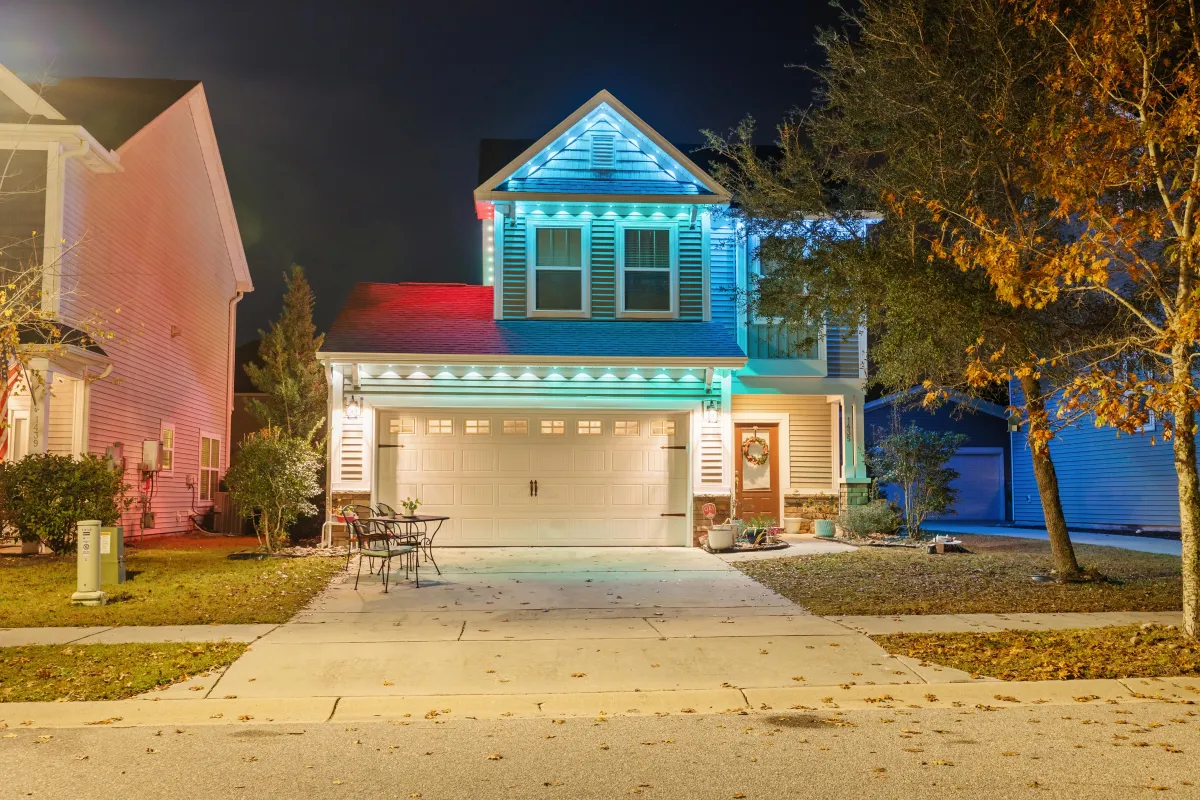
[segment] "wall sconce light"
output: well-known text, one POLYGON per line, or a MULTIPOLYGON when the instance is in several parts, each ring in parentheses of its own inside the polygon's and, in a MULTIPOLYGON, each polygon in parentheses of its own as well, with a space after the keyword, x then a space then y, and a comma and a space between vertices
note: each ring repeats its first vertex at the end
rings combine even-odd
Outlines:
POLYGON ((719 420, 719 410, 715 401, 710 399, 706 403, 704 407, 704 418, 706 423, 711 424, 716 424, 719 420))
POLYGON ((361 412, 361 400, 351 394, 345 402, 344 412, 346 419, 358 419, 361 412))

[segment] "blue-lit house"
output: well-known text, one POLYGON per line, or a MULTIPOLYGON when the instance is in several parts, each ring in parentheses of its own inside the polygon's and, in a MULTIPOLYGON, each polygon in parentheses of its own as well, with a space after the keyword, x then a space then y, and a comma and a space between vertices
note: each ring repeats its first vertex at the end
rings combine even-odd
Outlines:
POLYGON ((419 498, 422 511, 450 517, 435 542, 440 545, 691 545, 709 502, 721 519, 731 514, 783 518, 814 498, 852 500, 865 495, 867 480, 863 461, 865 338, 863 331, 821 330, 817 343, 801 353, 795 344, 806 338, 763 319, 748 318, 735 298, 759 273, 755 243, 744 241, 727 215, 730 192, 609 93, 601 91, 540 139, 487 169, 473 197, 483 242, 479 285, 433 283, 357 285, 329 331, 321 353, 330 381, 329 507, 419 498))

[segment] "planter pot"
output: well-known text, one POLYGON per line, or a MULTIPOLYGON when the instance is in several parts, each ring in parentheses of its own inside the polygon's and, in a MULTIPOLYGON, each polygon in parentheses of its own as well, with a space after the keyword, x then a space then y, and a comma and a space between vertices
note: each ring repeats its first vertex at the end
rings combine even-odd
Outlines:
POLYGON ((710 550, 726 550, 733 547, 735 535, 735 528, 732 526, 718 525, 709 530, 708 535, 708 546, 710 550))
POLYGON ((799 534, 802 520, 798 518, 784 518, 784 531, 788 534, 799 534))
POLYGON ((824 538, 833 538, 834 534, 834 522, 831 520, 815 520, 813 524, 814 526, 814 532, 817 537, 824 538))

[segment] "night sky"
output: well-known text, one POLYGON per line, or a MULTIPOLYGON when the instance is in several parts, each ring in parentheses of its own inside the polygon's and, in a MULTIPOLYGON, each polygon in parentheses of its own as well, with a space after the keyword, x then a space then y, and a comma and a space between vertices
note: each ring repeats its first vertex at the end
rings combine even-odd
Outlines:
POLYGON ((0 0, 0 61, 23 77, 88 75, 198 79, 205 85, 256 289, 239 308, 239 342, 251 339, 278 312, 284 267, 293 262, 305 265, 317 296, 317 326, 327 327, 354 281, 480 281, 479 230, 472 203, 480 138, 539 138, 601 88, 608 89, 673 143, 699 143, 701 129, 727 130, 748 113, 756 117, 768 142, 771 128, 791 108, 810 104, 811 75, 788 64, 818 64, 814 28, 836 23, 836 12, 824 2, 636 3, 601 0, 584 3, 475 2, 279 3, 262 1, 0 0))

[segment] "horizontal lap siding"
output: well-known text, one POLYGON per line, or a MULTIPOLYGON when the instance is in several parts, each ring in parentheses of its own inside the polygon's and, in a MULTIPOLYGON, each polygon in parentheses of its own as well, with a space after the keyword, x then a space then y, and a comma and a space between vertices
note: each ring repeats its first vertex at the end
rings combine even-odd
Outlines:
POLYGON ((759 411, 789 414, 789 463, 792 489, 803 491, 829 491, 832 485, 833 439, 830 406, 823 396, 811 396, 773 394, 769 395, 733 395, 733 409, 735 413, 759 411))
MULTIPOLYGON (((157 516, 156 533, 187 530, 193 495, 185 484, 186 475, 199 476, 201 433, 220 438, 222 468, 228 463, 227 400, 229 373, 229 304, 235 293, 234 275, 197 134, 189 100, 178 102, 120 149, 122 173, 90 174, 77 161, 69 162, 65 200, 65 239, 72 249, 64 282, 63 315, 79 321, 95 313, 102 318, 101 328, 115 335, 101 343, 115 364, 111 378, 91 384, 88 451, 101 454, 115 442, 123 443, 127 482, 136 489, 142 439, 159 439, 162 422, 175 424, 174 471, 161 474, 153 503, 157 516)), ((122 520, 127 531, 137 531, 137 507, 122 520)))
MULTIPOLYGON (((1050 449, 1059 482, 1064 512, 1068 525, 1115 525, 1152 528, 1179 528, 1177 487, 1171 444, 1166 442, 1151 443, 1151 434, 1118 436, 1113 428, 1096 428, 1087 421, 1060 432, 1050 449)), ((1034 476, 1026 431, 1012 433, 1013 508, 1015 521, 1021 524, 1044 525, 1044 516, 1034 476)))

